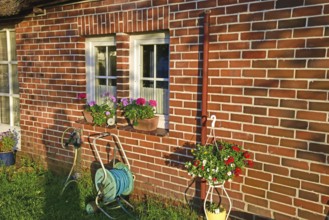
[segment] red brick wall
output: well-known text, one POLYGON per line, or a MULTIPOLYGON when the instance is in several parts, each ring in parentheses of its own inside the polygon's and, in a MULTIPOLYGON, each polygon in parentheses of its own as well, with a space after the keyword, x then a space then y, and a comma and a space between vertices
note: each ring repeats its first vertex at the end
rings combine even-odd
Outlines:
MULTIPOLYGON (((255 168, 245 170, 244 176, 226 185, 233 202, 234 214, 246 217, 242 212, 278 219, 324 219, 329 211, 329 149, 328 102, 329 4, 326 0, 262 0, 218 0, 196 1, 171 0, 166 1, 130 1, 106 0, 97 2, 77 4, 47 8, 47 15, 23 19, 16 27, 21 105, 22 151, 45 157, 48 163, 54 165, 72 162, 72 153, 59 147, 61 132, 68 126, 83 127, 85 136, 99 132, 109 131, 119 135, 136 175, 136 186, 141 189, 182 199, 191 180, 182 165, 187 159, 186 154, 194 143, 200 140, 201 73, 202 61, 202 23, 204 9, 211 9, 210 27, 209 66, 209 116, 214 113, 219 121, 216 130, 217 137, 240 144, 253 153, 255 168), (170 129, 167 136, 162 137, 115 129, 108 129, 75 123, 80 118, 83 104, 76 99, 77 93, 86 91, 85 54, 85 37, 112 34, 116 34, 118 59, 118 97, 128 96, 129 87, 129 35, 133 33, 145 33, 151 31, 170 31, 170 129)), ((83 144, 83 162, 86 167, 95 160, 89 144, 83 144)), ((186 191, 192 199, 195 184, 186 191)), ((101 146, 102 157, 106 160, 106 148, 101 146)))

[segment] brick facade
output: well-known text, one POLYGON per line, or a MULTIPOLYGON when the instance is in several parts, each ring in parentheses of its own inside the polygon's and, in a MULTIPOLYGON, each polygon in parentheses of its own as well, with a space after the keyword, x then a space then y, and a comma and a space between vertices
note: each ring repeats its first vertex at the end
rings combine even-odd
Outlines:
MULTIPOLYGON (((251 217, 247 213, 275 219, 323 219, 329 215, 329 128, 328 123, 329 99, 328 94, 329 76, 329 3, 325 0, 208 0, 200 1, 171 0, 135 1, 121 0, 105 0, 48 7, 45 15, 26 18, 17 23, 16 29, 21 112, 22 151, 43 157, 48 164, 56 166, 72 162, 72 153, 60 147, 61 132, 68 126, 83 127, 85 137, 100 132, 108 131, 119 135, 136 176, 136 187, 142 190, 183 199, 185 191, 192 199, 195 186, 183 167, 190 149, 200 138, 202 44, 203 40, 202 23, 204 10, 210 10, 209 80, 208 115, 215 114, 218 120, 216 131, 217 137, 242 145, 252 153, 255 164, 254 168, 246 169, 245 175, 226 185, 233 202, 234 214, 246 218, 251 217), (85 38, 91 36, 115 35, 117 44, 118 97, 129 96, 129 38, 130 34, 167 31, 170 35, 170 116, 169 133, 165 136, 158 136, 117 129, 107 129, 77 122, 81 117, 83 103, 76 98, 78 93, 86 91, 85 48, 85 38)), ((83 165, 88 168, 95 159, 89 144, 85 143, 83 147, 83 165)), ((106 160, 107 149, 99 143, 102 156, 106 160)))

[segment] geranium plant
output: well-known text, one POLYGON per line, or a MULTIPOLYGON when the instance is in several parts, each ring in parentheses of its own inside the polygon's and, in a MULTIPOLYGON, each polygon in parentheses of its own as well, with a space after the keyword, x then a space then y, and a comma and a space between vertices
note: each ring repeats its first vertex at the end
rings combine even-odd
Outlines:
POLYGON ((238 176, 242 173, 242 169, 246 166, 253 166, 253 162, 250 158, 250 152, 242 150, 242 147, 237 145, 222 141, 217 141, 213 144, 208 144, 204 146, 199 144, 195 147, 197 148, 191 150, 191 152, 194 157, 192 161, 186 162, 185 166, 187 167, 188 173, 194 177, 198 177, 202 178, 206 180, 211 184, 221 184, 227 181, 231 182, 233 178, 238 176))
POLYGON ((16 150, 17 145, 19 137, 19 135, 18 131, 9 129, 9 130, 0 133, 0 152, 8 152, 16 150))
POLYGON ((155 107, 157 106, 157 102, 154 100, 150 100, 148 101, 144 98, 139 98, 135 99, 129 98, 122 98, 120 103, 120 107, 123 111, 124 116, 134 125, 138 125, 138 120, 143 119, 149 119, 155 117, 155 107))
POLYGON ((97 125, 102 125, 106 124, 108 119, 110 118, 114 118, 116 113, 116 98, 108 93, 104 93, 102 96, 103 100, 103 102, 99 104, 98 105, 95 101, 91 101, 87 103, 85 110, 91 112, 91 114, 93 118, 93 122, 97 125))

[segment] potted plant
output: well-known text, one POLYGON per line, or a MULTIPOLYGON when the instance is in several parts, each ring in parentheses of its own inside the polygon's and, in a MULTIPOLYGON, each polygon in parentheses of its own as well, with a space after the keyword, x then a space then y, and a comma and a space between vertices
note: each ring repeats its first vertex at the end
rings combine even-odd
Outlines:
POLYGON ((110 125, 114 125, 115 123, 116 107, 116 98, 108 93, 104 93, 102 96, 103 99, 101 104, 97 104, 96 101, 91 101, 87 103, 85 109, 83 113, 85 118, 87 122, 92 122, 96 125, 101 126, 106 124, 110 125))
POLYGON ((15 153, 19 137, 19 133, 15 130, 10 130, 10 129, 6 131, 0 133, 0 165, 5 165, 7 166, 15 164, 15 153))
POLYGON ((188 173, 194 177, 199 177, 207 180, 210 184, 214 185, 218 184, 222 184, 226 181, 232 181, 234 177, 238 176, 242 173, 242 169, 246 166, 253 166, 253 162, 250 158, 250 153, 247 151, 243 151, 241 146, 223 141, 217 141, 213 144, 208 144, 204 146, 199 144, 195 147, 197 148, 191 150, 191 152, 194 157, 192 161, 186 162, 185 166, 187 167, 188 173))
POLYGON ((122 98, 119 106, 123 111, 123 115, 128 119, 130 124, 137 130, 150 131, 156 130, 157 128, 159 117, 155 115, 155 107, 157 106, 157 102, 154 100, 150 100, 148 101, 144 98, 139 98, 135 99, 129 98, 122 98))
MULTIPOLYGON (((194 177, 198 177, 206 180, 212 186, 218 186, 223 185, 226 181, 231 182, 233 178, 238 176, 242 173, 242 169, 246 166, 253 166, 253 162, 250 158, 250 154, 248 151, 244 151, 241 146, 223 141, 216 141, 212 144, 205 145, 197 144, 196 148, 191 150, 193 157, 192 161, 189 161, 185 163, 188 173, 194 177)), ((218 204, 211 202, 206 205, 205 213, 208 220, 217 219, 226 219, 226 209, 224 212, 224 208, 218 204)))
POLYGON ((206 209, 206 213, 207 220, 225 220, 226 218, 226 212, 225 208, 218 203, 212 202, 207 202, 206 209))

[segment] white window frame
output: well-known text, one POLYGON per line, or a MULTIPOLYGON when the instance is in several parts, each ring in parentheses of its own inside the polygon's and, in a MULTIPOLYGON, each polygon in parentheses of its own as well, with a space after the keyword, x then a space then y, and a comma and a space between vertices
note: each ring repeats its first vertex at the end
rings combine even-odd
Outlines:
MULTIPOLYGON (((151 33, 153 34, 134 35, 130 36, 130 52, 131 50, 130 57, 130 72, 129 77, 130 85, 130 96, 133 98, 140 98, 140 92, 141 70, 141 53, 140 49, 142 45, 161 44, 169 44, 169 35, 166 33, 151 33)), ((168 129, 169 127, 169 115, 159 115, 159 122, 158 127, 168 129)), ((169 93, 169 77, 170 77, 168 72, 168 95, 169 93)), ((169 66, 168 69, 169 72, 169 66)), ((169 106, 169 100, 168 103, 169 106)))
POLYGON ((7 131, 5 130, 11 129, 15 129, 19 131, 20 127, 14 125, 14 98, 18 98, 19 100, 19 94, 15 94, 13 93, 12 82, 12 65, 16 65, 16 67, 18 63, 17 60, 12 60, 11 47, 12 46, 10 40, 10 32, 15 32, 15 30, 13 29, 1 29, 0 31, 2 32, 6 32, 7 48, 7 61, 1 61, 0 59, 0 64, 2 65, 6 65, 8 66, 9 84, 9 93, 0 93, 1 96, 5 96, 9 97, 9 104, 10 114, 9 112, 10 120, 10 124, 1 124, 0 122, 0 132, 7 131))
POLYGON ((95 64, 96 59, 95 58, 95 47, 100 46, 116 46, 115 36, 108 36, 110 37, 106 37, 88 38, 86 40, 86 62, 87 88, 87 100, 89 101, 93 101, 96 99, 95 94, 95 87, 96 81, 95 72, 95 68, 96 62, 95 64))

